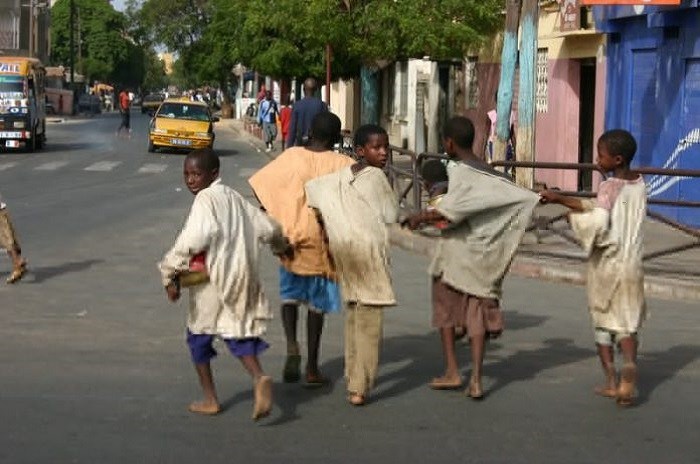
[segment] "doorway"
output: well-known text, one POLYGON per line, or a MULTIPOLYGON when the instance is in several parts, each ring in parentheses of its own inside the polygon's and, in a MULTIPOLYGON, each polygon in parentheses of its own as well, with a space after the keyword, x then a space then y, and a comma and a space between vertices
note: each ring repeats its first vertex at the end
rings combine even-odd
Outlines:
MULTIPOLYGON (((596 89, 596 62, 594 58, 580 60, 580 87, 579 110, 579 163, 593 163, 594 155, 594 124, 596 89)), ((589 191, 592 189, 592 171, 579 171, 578 186, 578 190, 589 191)))

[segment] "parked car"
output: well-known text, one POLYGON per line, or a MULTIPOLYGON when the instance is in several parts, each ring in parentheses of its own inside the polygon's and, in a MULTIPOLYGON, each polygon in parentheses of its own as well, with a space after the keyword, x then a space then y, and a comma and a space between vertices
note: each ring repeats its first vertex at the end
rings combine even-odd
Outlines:
POLYGON ((79 97, 78 102, 78 112, 82 113, 99 114, 101 111, 101 101, 98 95, 83 94, 79 97))
POLYGON ((160 105, 164 100, 164 95, 160 94, 150 94, 145 96, 141 104, 141 114, 150 113, 155 113, 160 105))

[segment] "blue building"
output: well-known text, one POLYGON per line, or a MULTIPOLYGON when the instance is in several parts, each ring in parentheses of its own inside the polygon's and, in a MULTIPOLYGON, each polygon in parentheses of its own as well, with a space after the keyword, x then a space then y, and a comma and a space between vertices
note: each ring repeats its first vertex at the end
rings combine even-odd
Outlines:
MULTIPOLYGON (((606 129, 623 128, 631 131, 637 140, 639 147, 635 162, 635 166, 693 169, 700 169, 700 8, 697 0, 683 0, 680 6, 669 7, 635 6, 600 6, 594 10, 598 29, 608 34, 607 55, 607 94, 606 129)), ((700 201, 700 178, 687 179, 647 176, 649 198, 700 201)), ((700 227, 700 208, 656 207, 656 211, 686 224, 700 227)))

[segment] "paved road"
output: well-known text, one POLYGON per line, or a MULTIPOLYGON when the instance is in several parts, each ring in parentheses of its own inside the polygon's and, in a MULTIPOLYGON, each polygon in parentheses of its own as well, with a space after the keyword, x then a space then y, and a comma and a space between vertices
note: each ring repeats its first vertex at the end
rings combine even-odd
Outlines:
MULTIPOLYGON (((223 353, 214 366, 225 413, 211 419, 187 414, 186 404, 199 393, 183 340, 185 306, 166 303, 154 264, 173 239, 192 199, 181 183, 182 154, 146 154, 146 118, 135 114, 132 140, 114 138, 118 118, 113 115, 49 126, 49 150, 34 154, 0 154, 0 189, 14 215, 33 274, 16 287, 0 286, 0 463, 140 463, 247 462, 365 463, 472 462, 526 463, 597 462, 700 463, 700 396, 696 395, 700 381, 700 313, 696 305, 650 300, 653 317, 643 335, 641 364, 642 378, 640 406, 624 411, 590 393, 600 374, 592 350, 583 288, 512 278, 506 284, 507 334, 488 348, 486 372, 487 400, 476 404, 457 392, 432 392, 425 387, 426 380, 440 372, 441 360, 436 336, 429 328, 428 290, 424 260, 397 250, 394 254, 394 274, 401 305, 388 313, 381 376, 373 403, 356 410, 345 404, 342 378, 342 319, 330 318, 323 348, 323 369, 336 383, 322 391, 307 391, 296 385, 277 385, 275 414, 258 424, 251 423, 251 387, 240 366, 223 353)), ((224 180, 248 195, 245 179, 266 159, 223 128, 218 135, 224 180)), ((267 369, 279 380, 283 357, 283 338, 277 322, 268 337, 273 346, 262 359, 267 369)), ((270 299, 277 305, 275 260, 268 256, 262 266, 270 299)), ((7 259, 0 260, 0 274, 10 270, 7 259)), ((459 353, 467 360, 467 345, 459 353)))

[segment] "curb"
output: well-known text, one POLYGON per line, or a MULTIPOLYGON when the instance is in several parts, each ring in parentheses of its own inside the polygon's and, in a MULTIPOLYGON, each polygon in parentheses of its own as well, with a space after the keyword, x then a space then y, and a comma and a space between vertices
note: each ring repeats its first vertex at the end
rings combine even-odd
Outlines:
POLYGON ((225 126, 234 132, 238 138, 245 140, 249 145, 259 153, 263 154, 271 160, 275 158, 276 154, 271 152, 269 153, 265 151, 265 147, 262 141, 245 130, 242 126, 241 120, 231 119, 225 126))
MULTIPOLYGON (((511 265, 509 273, 521 277, 559 283, 564 283, 582 286, 586 285, 586 269, 584 264, 573 264, 562 261, 557 261, 533 258, 516 255, 511 265)), ((700 301, 700 285, 696 282, 658 276, 646 275, 644 284, 646 296, 669 300, 679 300, 700 301)), ((397 225, 392 225, 389 229, 390 242, 394 246, 425 257, 431 257, 435 246, 434 240, 402 228, 397 225)))

